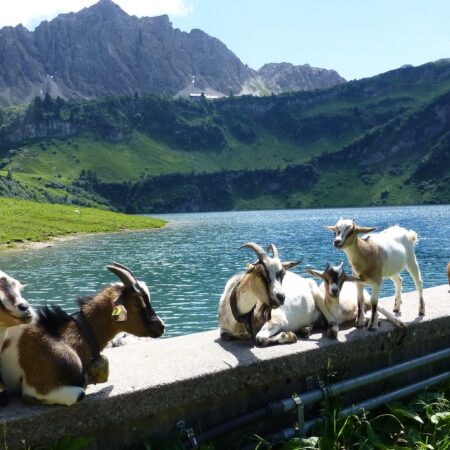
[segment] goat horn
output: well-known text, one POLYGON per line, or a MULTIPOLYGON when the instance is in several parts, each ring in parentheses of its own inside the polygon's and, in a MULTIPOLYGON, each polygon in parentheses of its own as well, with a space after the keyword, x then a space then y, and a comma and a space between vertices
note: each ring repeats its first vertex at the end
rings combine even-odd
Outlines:
POLYGON ((107 265, 106 268, 113 273, 123 282, 124 286, 129 287, 133 286, 135 284, 136 280, 133 274, 129 270, 125 268, 125 269, 119 265, 113 265, 107 265))
POLYGON ((137 280, 137 279, 133 272, 126 266, 120 263, 114 262, 111 264, 114 266, 122 269, 129 273, 134 279, 136 282, 137 280))
POLYGON ((264 251, 260 246, 255 243, 251 242, 248 242, 240 247, 240 251, 243 248, 247 248, 253 250, 257 255, 260 261, 265 262, 263 261, 267 261, 268 257, 264 251))
POLYGON ((269 244, 268 249, 268 251, 271 251, 273 255, 273 258, 278 258, 279 260, 279 256, 278 251, 275 245, 273 244, 269 244))

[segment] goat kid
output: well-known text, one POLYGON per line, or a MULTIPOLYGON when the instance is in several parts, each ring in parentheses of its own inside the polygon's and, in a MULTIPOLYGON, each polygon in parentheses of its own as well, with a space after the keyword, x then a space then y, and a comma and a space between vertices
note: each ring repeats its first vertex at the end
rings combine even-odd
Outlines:
POLYGON ((248 248, 254 251, 258 257, 258 261, 249 267, 246 273, 235 275, 227 282, 219 304, 219 319, 222 339, 253 339, 260 345, 293 343, 297 341, 297 337, 294 332, 300 332, 309 335, 312 324, 320 315, 315 308, 313 289, 318 287, 314 280, 307 279, 287 270, 296 266, 300 262, 281 262, 276 246, 272 244, 268 247, 272 251, 273 257, 268 256, 260 246, 254 243, 248 243, 240 248, 248 248))
POLYGON ((357 283, 358 299, 358 314, 355 326, 361 328, 365 326, 363 284, 372 285, 372 291, 370 299, 372 313, 367 326, 372 331, 378 329, 378 321, 377 306, 382 280, 389 277, 395 285, 395 301, 394 312, 400 313, 402 280, 399 274, 405 267, 412 276, 419 295, 419 315, 425 315, 425 306, 423 296, 423 283, 415 254, 414 247, 418 239, 417 232, 396 226, 391 227, 379 233, 371 234, 363 238, 358 235, 374 231, 376 227, 359 227, 354 220, 341 218, 335 225, 325 227, 335 233, 334 244, 335 248, 342 249, 346 254, 354 275, 363 281, 357 283))
POLYGON ((139 336, 160 337, 164 331, 164 324, 156 314, 151 306, 149 289, 145 283, 137 280, 133 273, 122 264, 114 263, 106 267, 119 278, 121 283, 112 283, 90 298, 80 300, 80 311, 71 316, 58 307, 40 309, 36 322, 26 327, 15 327, 10 329, 6 336, 1 356, 1 374, 8 389, 12 392, 22 392, 24 399, 29 401, 50 404, 72 405, 84 398, 86 383, 94 381, 89 377, 92 363, 99 360, 101 351, 118 332, 125 332, 139 336))
MULTIPOLYGON (((340 324, 356 319, 358 309, 357 290, 355 282, 362 282, 359 278, 347 275, 344 270, 342 261, 338 266, 332 266, 328 262, 324 271, 320 271, 307 268, 306 271, 312 275, 319 278, 323 281, 319 287, 319 295, 315 296, 316 305, 324 315, 328 325, 328 336, 333 339, 337 339, 340 324)), ((400 328, 404 328, 405 325, 392 314, 380 306, 378 306, 378 311, 382 313, 386 318, 400 328)), ((370 298, 369 293, 364 288, 363 292, 364 298, 364 310, 367 311, 371 309, 370 298)))
MULTIPOLYGON (((33 318, 33 311, 28 302, 22 296, 21 292, 25 286, 15 279, 4 272, 0 270, 0 349, 3 344, 7 328, 30 323, 33 318)), ((0 405, 5 405, 8 401, 8 396, 7 391, 4 385, 0 383, 0 405)))

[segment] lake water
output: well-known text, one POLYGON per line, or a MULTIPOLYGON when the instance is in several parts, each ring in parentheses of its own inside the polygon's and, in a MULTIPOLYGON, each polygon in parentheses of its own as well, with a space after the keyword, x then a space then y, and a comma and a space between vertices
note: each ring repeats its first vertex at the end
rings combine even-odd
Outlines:
MULTIPOLYGON (((305 264, 322 270, 327 262, 336 263, 345 260, 347 271, 351 273, 344 253, 332 248, 332 233, 322 227, 336 222, 339 217, 350 218, 356 217, 358 225, 383 227, 398 224, 418 232, 420 239, 416 252, 422 272, 425 287, 447 283, 446 266, 450 258, 450 206, 410 206, 400 207, 262 211, 162 215, 170 223, 165 229, 84 237, 39 250, 0 253, 0 268, 28 285, 23 294, 34 305, 57 303, 72 311, 76 309, 75 298, 80 295, 93 294, 108 282, 115 281, 115 276, 103 268, 110 262, 117 261, 129 266, 137 276, 149 285, 155 310, 166 322, 166 337, 217 328, 217 303, 228 278, 235 273, 244 270, 246 263, 255 261, 255 254, 249 250, 238 251, 244 242, 253 241, 264 247, 271 242, 276 244, 283 260, 303 259, 303 263, 294 270, 303 275, 305 264)), ((383 283, 382 296, 393 295, 393 282, 387 280, 383 283)), ((409 274, 404 275, 404 291, 414 290, 414 285, 409 274)))

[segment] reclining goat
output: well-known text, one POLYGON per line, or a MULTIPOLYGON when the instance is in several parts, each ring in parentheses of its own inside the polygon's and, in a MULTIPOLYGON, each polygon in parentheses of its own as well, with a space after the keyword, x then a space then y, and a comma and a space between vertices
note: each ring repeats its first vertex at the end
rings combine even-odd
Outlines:
POLYGON ((123 265, 114 263, 106 267, 123 282, 110 284, 94 296, 80 301, 80 311, 71 316, 58 307, 39 309, 37 322, 28 326, 11 328, 7 333, 1 356, 1 374, 8 390, 12 392, 22 392, 24 398, 36 402, 52 404, 72 405, 85 397, 85 384, 96 380, 92 378, 92 362, 99 362, 100 352, 117 333, 123 331, 139 336, 160 337, 164 331, 164 324, 156 314, 151 306, 149 290, 145 283, 137 280, 131 271, 123 265))
POLYGON ((300 262, 281 262, 275 245, 271 244, 268 248, 272 251, 273 257, 268 256, 260 246, 251 242, 240 247, 252 249, 257 255, 259 261, 249 267, 245 273, 235 275, 227 282, 219 304, 219 319, 222 339, 253 339, 260 345, 292 343, 298 341, 294 332, 303 332, 309 335, 312 324, 321 316, 316 309, 312 290, 317 289, 317 285, 313 280, 304 278, 288 270, 300 262))

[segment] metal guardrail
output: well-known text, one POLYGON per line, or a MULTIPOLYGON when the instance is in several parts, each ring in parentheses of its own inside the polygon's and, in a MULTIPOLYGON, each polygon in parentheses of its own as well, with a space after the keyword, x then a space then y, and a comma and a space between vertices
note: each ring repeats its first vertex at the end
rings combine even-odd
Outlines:
MULTIPOLYGON (((255 422, 265 419, 278 416, 297 409, 298 413, 298 422, 295 426, 270 435, 264 438, 269 442, 291 438, 310 432, 314 424, 321 419, 317 418, 304 422, 304 407, 318 402, 327 396, 336 396, 414 369, 443 360, 450 357, 450 349, 445 349, 398 364, 327 386, 277 401, 269 403, 264 407, 229 420, 198 434, 191 428, 185 430, 187 438, 184 443, 186 448, 198 448, 200 442, 208 442, 255 422)), ((356 404, 341 411, 342 416, 351 414, 362 409, 368 410, 373 409, 387 402, 402 398, 424 389, 428 386, 450 379, 450 371, 438 375, 372 398, 356 404)))

